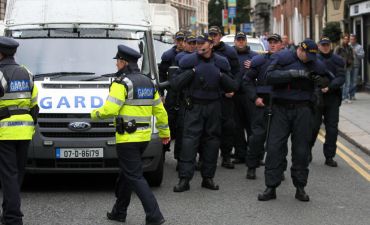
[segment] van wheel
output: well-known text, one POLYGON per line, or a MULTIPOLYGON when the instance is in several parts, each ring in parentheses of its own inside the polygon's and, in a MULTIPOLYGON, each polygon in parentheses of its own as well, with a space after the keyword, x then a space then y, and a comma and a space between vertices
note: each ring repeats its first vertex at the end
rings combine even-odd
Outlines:
POLYGON ((164 167, 164 154, 162 154, 161 157, 160 161, 155 171, 150 172, 146 172, 145 171, 144 176, 148 183, 151 187, 159 187, 161 184, 163 179, 164 167))

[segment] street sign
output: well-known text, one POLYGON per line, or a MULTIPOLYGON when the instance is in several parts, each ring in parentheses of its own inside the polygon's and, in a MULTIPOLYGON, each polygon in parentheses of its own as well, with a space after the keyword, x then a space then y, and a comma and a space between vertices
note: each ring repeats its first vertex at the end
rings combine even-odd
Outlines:
POLYGON ((236 7, 236 0, 228 0, 228 6, 231 7, 236 7))
POLYGON ((241 30, 246 33, 251 33, 252 31, 252 23, 245 23, 241 24, 242 26, 241 30))
POLYGON ((236 16, 236 7, 229 7, 229 13, 228 11, 229 15, 230 20, 231 18, 235 18, 236 16))

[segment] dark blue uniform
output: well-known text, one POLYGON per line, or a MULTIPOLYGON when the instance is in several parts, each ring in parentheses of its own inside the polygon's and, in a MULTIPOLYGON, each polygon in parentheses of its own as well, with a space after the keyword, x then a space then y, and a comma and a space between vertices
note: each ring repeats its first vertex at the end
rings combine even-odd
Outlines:
POLYGON ((324 151, 324 155, 327 159, 335 157, 337 145, 336 145, 338 133, 339 113, 339 108, 341 104, 342 98, 341 99, 342 93, 341 88, 345 81, 345 70, 344 68, 345 64, 342 58, 339 56, 331 53, 327 54, 320 53, 317 58, 322 61, 325 65, 327 70, 331 72, 332 76, 329 76, 330 81, 329 86, 329 92, 322 94, 323 100, 323 106, 316 107, 314 121, 314 133, 311 142, 311 148, 315 143, 322 121, 323 123, 324 121, 326 133, 324 146, 323 151, 324 151))
MULTIPOLYGON (((230 160, 230 154, 234 146, 235 124, 234 116, 235 112, 234 102, 232 98, 228 98, 223 95, 222 98, 222 129, 221 146, 220 146, 222 157, 223 155, 223 160, 230 160)), ((227 58, 231 68, 231 73, 236 77, 240 70, 239 59, 236 50, 232 47, 222 42, 218 46, 214 46, 213 51, 223 57, 227 58)))
MULTIPOLYGON (((184 90, 179 92, 178 93, 179 104, 179 108, 177 112, 176 121, 176 140, 174 148, 174 158, 178 160, 182 147, 183 129, 184 125, 185 109, 185 105, 184 98, 186 90, 184 90)), ((178 65, 181 58, 187 55, 191 54, 191 52, 181 51, 183 52, 178 53, 175 58, 175 64, 178 65)), ((183 71, 179 70, 176 74, 179 74, 183 71)))
POLYGON ((235 158, 240 162, 244 162, 246 158, 247 147, 248 145, 245 136, 245 130, 248 136, 248 141, 251 134, 252 134, 251 125, 251 118, 255 107, 253 103, 247 99, 246 94, 246 90, 242 84, 243 77, 246 71, 244 64, 245 61, 250 60, 259 54, 251 50, 249 46, 246 46, 246 48, 241 50, 234 47, 237 52, 239 61, 240 69, 236 76, 236 80, 240 86, 238 90, 233 98, 235 106, 235 112, 234 116, 235 122, 235 139, 234 137, 235 145, 235 158))
POLYGON ((270 103, 270 96, 272 93, 272 86, 267 85, 266 78, 266 71, 271 62, 271 56, 270 52, 265 54, 256 56, 252 59, 251 64, 251 68, 245 74, 244 78, 247 95, 253 104, 255 104, 255 101, 258 97, 263 99, 265 107, 255 107, 252 118, 252 123, 251 127, 252 131, 252 134, 249 139, 249 148, 247 151, 246 163, 249 168, 256 168, 260 166, 260 160, 262 160, 265 151, 264 146, 266 136, 267 128, 267 117, 269 108, 268 107, 270 103))
MULTIPOLYGON (((176 128, 177 112, 179 108, 178 104, 178 98, 177 93, 172 90, 171 88, 167 88, 167 93, 164 105, 167 112, 168 116, 169 125, 171 133, 171 139, 176 139, 176 128)), ((172 48, 163 53, 159 67, 159 78, 160 82, 164 82, 168 80, 168 72, 170 67, 176 65, 175 57, 179 52, 176 50, 177 46, 173 46, 172 48)), ((170 144, 164 146, 164 150, 169 151, 170 145, 170 144)), ((162 96, 164 95, 164 90, 160 90, 161 97, 162 96)))
POLYGON ((185 110, 185 120, 184 125, 182 150, 180 154, 179 167, 179 177, 189 179, 193 177, 195 166, 195 160, 196 154, 201 143, 203 159, 201 174, 203 178, 213 178, 215 174, 221 135, 221 104, 220 100, 221 96, 220 75, 221 71, 227 72, 231 70, 228 62, 225 58, 215 54, 209 59, 203 58, 196 53, 192 53, 183 57, 180 61, 180 68, 184 70, 189 69, 195 69, 194 77, 189 86, 189 96, 193 104, 185 110))
POLYGON ((313 72, 316 74, 325 75, 324 66, 319 60, 313 60, 306 63, 301 62, 295 53, 288 50, 283 50, 271 56, 271 63, 267 70, 267 83, 273 86, 273 114, 271 122, 271 128, 267 148, 267 152, 265 170, 265 182, 267 187, 271 188, 275 188, 280 185, 285 166, 284 162, 287 154, 286 144, 291 134, 292 150, 292 161, 291 174, 294 186, 302 190, 306 186, 309 172, 308 167, 308 161, 310 150, 310 141, 312 137, 312 118, 313 114, 312 107, 314 85, 313 81, 307 78, 293 78, 289 70, 304 70, 313 72))

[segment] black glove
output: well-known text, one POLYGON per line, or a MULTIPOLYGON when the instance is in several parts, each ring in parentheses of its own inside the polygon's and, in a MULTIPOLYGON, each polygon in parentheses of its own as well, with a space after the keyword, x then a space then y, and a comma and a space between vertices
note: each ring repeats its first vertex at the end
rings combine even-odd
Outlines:
POLYGON ((296 70, 290 69, 292 70, 289 70, 290 75, 293 79, 302 78, 308 79, 310 78, 309 75, 310 77, 310 72, 309 72, 305 70, 296 70))
POLYGON ((316 85, 321 88, 323 88, 328 87, 328 86, 330 82, 328 78, 320 76, 320 75, 315 74, 311 74, 310 77, 310 78, 315 84, 316 85))

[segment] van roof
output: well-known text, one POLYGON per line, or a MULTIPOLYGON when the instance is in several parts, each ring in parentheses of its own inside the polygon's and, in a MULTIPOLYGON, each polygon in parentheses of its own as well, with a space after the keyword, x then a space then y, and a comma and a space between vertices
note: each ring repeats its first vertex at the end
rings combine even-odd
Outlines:
POLYGON ((69 26, 77 27, 102 27, 107 26, 116 28, 122 26, 128 26, 141 27, 141 29, 150 27, 151 23, 149 5, 147 0, 64 0, 9 0, 7 6, 5 18, 5 23, 8 29, 18 29, 49 28, 65 28, 69 26))
POLYGON ((153 33, 157 33, 168 32, 174 34, 179 30, 179 26, 178 11, 175 7, 173 7, 169 4, 162 4, 150 3, 150 7, 152 22, 152 27, 153 33))

